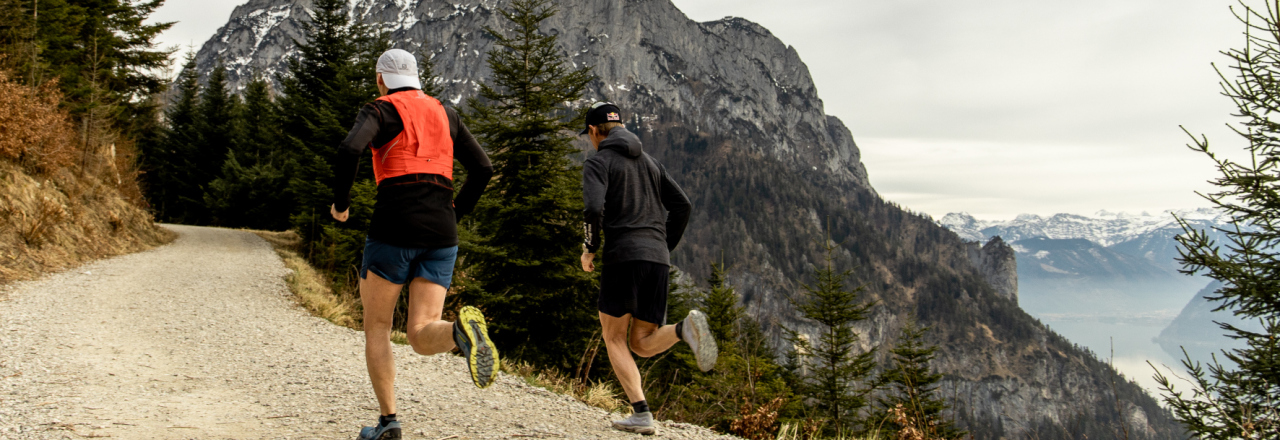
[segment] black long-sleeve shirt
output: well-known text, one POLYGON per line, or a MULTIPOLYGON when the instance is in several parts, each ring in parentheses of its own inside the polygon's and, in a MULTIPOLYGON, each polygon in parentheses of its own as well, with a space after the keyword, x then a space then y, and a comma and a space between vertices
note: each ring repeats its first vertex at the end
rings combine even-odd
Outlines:
MULTIPOLYGON (((407 175, 384 179, 379 185, 368 237, 396 246, 411 248, 438 248, 458 245, 457 221, 473 210, 493 174, 493 168, 486 154, 452 108, 445 107, 453 146, 453 156, 467 171, 466 181, 455 199, 451 180, 441 175, 407 175)), ((358 170, 360 156, 366 148, 381 148, 403 132, 403 121, 391 102, 375 101, 362 107, 351 130, 339 146, 334 162, 334 206, 340 213, 350 206, 350 191, 358 170)), ((415 90, 415 88, 393 89, 389 93, 415 90)))
POLYGON ((599 152, 585 162, 583 168, 583 188, 585 211, 585 243, 587 252, 594 253, 599 246, 602 230, 605 237, 603 261, 607 264, 631 261, 645 261, 670 265, 670 252, 679 244, 689 219, 692 205, 685 193, 670 177, 658 162, 643 152, 639 138, 622 127, 615 127, 599 145, 599 152))

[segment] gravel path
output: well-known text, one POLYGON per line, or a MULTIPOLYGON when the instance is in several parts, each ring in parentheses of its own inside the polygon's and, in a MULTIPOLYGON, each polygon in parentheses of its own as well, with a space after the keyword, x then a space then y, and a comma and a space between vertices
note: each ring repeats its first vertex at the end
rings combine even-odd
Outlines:
MULTIPOLYGON (((309 315, 293 301, 283 279, 288 272, 267 243, 249 232, 210 228, 168 226, 181 235, 174 243, 148 251, 103 260, 35 281, 5 286, 0 294, 0 438, 27 439, 100 437, 161 439, 353 438, 361 425, 371 423, 378 413, 364 367, 362 334, 309 315)), ((639 438, 607 428, 609 420, 619 417, 504 375, 490 389, 478 390, 467 379, 463 359, 450 355, 418 356, 408 346, 395 346, 400 417, 406 438, 639 438)), ((717 438, 705 428, 668 422, 661 425, 658 438, 717 438)))

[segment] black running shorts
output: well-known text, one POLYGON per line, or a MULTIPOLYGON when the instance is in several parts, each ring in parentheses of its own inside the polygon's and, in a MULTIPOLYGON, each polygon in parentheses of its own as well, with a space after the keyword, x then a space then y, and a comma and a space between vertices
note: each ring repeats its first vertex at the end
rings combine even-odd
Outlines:
POLYGON ((667 311, 669 265, 645 261, 629 261, 603 265, 601 277, 601 289, 598 301, 599 311, 613 317, 622 317, 627 314, 631 314, 633 318, 653 324, 664 325, 667 311))

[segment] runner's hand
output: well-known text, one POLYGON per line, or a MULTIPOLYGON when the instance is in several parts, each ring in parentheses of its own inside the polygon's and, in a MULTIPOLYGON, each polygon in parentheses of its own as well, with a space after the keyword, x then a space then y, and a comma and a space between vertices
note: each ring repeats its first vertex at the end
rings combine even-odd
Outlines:
POLYGON ((336 211, 336 207, 331 204, 331 214, 334 219, 340 222, 345 222, 349 216, 349 212, 350 208, 340 213, 336 211))
POLYGON ((587 272, 594 272, 594 262, 593 264, 594 257, 594 253, 588 253, 584 252, 581 256, 581 261, 583 270, 587 272))

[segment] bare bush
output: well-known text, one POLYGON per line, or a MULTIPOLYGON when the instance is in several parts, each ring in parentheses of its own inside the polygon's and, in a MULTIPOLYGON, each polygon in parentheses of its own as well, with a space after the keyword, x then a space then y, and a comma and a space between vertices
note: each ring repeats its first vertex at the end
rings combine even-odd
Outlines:
POLYGON ((0 157, 12 160, 33 174, 47 174, 72 165, 79 150, 74 133, 66 113, 58 107, 62 95, 53 81, 38 88, 29 87, 12 81, 8 72, 0 70, 0 157))
POLYGON ((751 403, 745 400, 741 408, 739 417, 730 422, 730 432, 734 434, 750 440, 768 440, 776 438, 779 430, 778 411, 785 401, 782 397, 778 397, 769 402, 753 409, 751 403))

